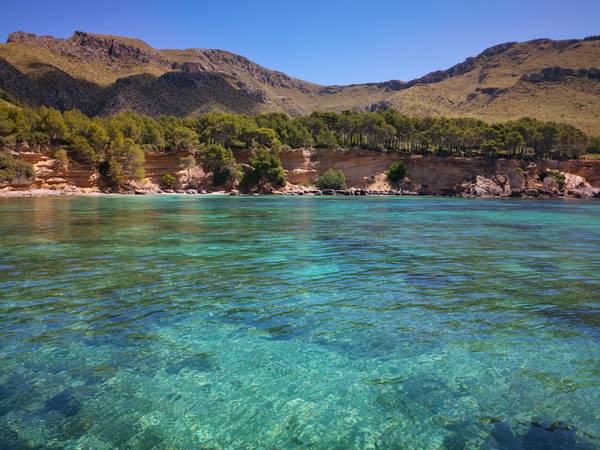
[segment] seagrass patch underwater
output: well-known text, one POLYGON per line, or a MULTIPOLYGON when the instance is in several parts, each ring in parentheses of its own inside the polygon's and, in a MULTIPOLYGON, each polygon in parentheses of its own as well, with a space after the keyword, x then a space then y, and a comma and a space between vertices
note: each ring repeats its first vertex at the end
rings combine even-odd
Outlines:
POLYGON ((449 198, 316 198, 197 196, 104 197, 0 199, 0 448, 228 448, 337 448, 341 449, 438 448, 599 448, 600 436, 600 201, 468 200, 449 198))

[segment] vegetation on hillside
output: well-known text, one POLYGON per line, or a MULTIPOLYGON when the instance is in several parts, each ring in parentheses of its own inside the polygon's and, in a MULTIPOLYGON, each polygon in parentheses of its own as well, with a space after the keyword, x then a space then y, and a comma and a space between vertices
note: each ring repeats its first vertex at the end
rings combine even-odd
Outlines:
POLYGON ((330 168, 320 176, 317 180, 316 184, 319 189, 323 190, 327 189, 338 190, 345 189, 347 185, 345 174, 340 170, 335 170, 330 168))
POLYGON ((280 158, 276 149, 258 148, 250 155, 249 164, 250 169, 245 172, 240 184, 242 190, 248 192, 254 190, 263 191, 269 188, 276 188, 285 186, 285 177, 280 158))
POLYGON ((170 189, 174 188, 177 184, 177 179, 173 174, 166 172, 161 178, 161 186, 165 188, 170 189))
MULTIPOLYGON (((598 133, 598 112, 600 108, 600 86, 597 75, 600 59, 600 43, 594 35, 585 39, 558 40, 538 39, 527 42, 510 42, 491 47, 445 70, 438 70, 413 80, 338 86, 322 86, 290 77, 285 74, 264 68, 241 56, 224 51, 192 48, 185 50, 158 50, 137 39, 88 33, 77 31, 71 38, 61 39, 24 33, 10 33, 7 44, 0 44, 0 86, 20 101, 66 109, 77 108, 90 114, 106 115, 129 109, 155 116, 171 114, 181 117, 191 114, 201 114, 216 110, 252 114, 277 111, 295 116, 317 111, 369 110, 384 107, 393 107, 406 114, 419 116, 474 117, 489 121, 515 120, 524 116, 534 116, 538 119, 560 121, 576 126, 589 133, 598 133)), ((318 140, 325 143, 332 135, 323 129, 318 140)), ((288 135, 289 141, 302 140, 303 136, 288 135)))
POLYGON ((231 150, 219 144, 211 144, 204 147, 201 153, 202 157, 202 167, 204 172, 212 174, 212 182, 215 187, 222 186, 235 181, 239 176, 239 170, 236 164, 235 159, 231 150))
POLYGON ((390 182, 395 186, 399 186, 403 180, 407 173, 407 169, 406 165, 403 161, 399 161, 392 164, 389 169, 387 173, 387 177, 390 182))
MULTIPOLYGON (((45 106, 36 109, 15 105, 6 101, 0 104, 0 143, 53 144, 67 148, 68 159, 88 168, 100 168, 109 184, 116 186, 144 177, 143 166, 145 152, 180 152, 184 155, 198 155, 206 172, 211 173, 216 186, 227 184, 239 177, 239 169, 233 156, 235 150, 249 149, 254 151, 244 182, 245 186, 281 185, 282 176, 277 151, 288 148, 306 147, 329 148, 357 148, 375 151, 444 156, 481 156, 531 159, 536 158, 577 158, 586 153, 598 153, 599 138, 591 138, 573 126, 528 118, 497 124, 491 124, 473 118, 421 118, 406 116, 392 109, 369 112, 347 111, 340 113, 316 112, 308 116, 293 118, 281 113, 273 113, 256 116, 212 113, 197 118, 166 116, 154 118, 128 111, 105 117, 89 117, 77 110, 62 112, 45 106)), ((189 167, 195 161, 190 156, 189 167)))
POLYGON ((32 165, 26 162, 20 160, 14 157, 9 153, 5 151, 0 151, 0 183, 23 183, 30 182, 34 177, 34 171, 32 165))

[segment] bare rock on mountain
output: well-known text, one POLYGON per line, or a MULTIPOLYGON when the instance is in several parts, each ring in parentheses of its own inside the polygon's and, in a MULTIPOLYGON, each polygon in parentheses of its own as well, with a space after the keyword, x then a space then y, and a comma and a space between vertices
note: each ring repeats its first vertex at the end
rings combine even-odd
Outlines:
POLYGON ((169 64, 167 60, 142 41, 103 35, 99 35, 76 30, 70 39, 60 39, 49 36, 38 36, 32 33, 16 32, 9 34, 7 43, 16 43, 34 47, 43 48, 49 51, 63 56, 85 60, 118 60, 122 62, 139 63, 150 63, 165 66, 169 64))
POLYGON ((576 70, 575 69, 560 67, 548 67, 537 71, 524 74, 521 78, 521 80, 531 83, 536 83, 549 82, 556 83, 564 81, 567 77, 580 78, 587 78, 596 81, 600 81, 600 69, 594 68, 584 68, 576 70))
POLYGON ((339 111, 350 109, 373 111, 386 108, 394 108, 405 114, 423 116, 470 116, 492 121, 516 119, 525 116, 568 123, 590 133, 597 133, 600 113, 600 40, 593 39, 556 41, 544 39, 518 43, 510 42, 491 47, 447 69, 435 71, 410 81, 397 80, 344 86, 320 86, 259 65, 242 56, 216 49, 156 49, 138 39, 76 31, 71 37, 64 39, 21 32, 11 33, 6 44, 0 44, 0 88, 19 100, 32 105, 46 105, 61 109, 77 108, 91 115, 130 109, 154 115, 167 114, 198 114, 216 110, 252 114, 268 112, 284 112, 293 116, 307 114, 313 111, 339 111))

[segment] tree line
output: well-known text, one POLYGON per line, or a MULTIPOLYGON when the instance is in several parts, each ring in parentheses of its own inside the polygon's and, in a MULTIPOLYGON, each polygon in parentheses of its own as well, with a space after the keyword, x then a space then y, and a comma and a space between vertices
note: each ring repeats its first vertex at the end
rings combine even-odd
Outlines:
MULTIPOLYGON (((600 153, 600 138, 589 136, 571 125, 528 118, 492 124, 474 118, 410 117, 390 108, 374 112, 346 111, 340 113, 328 112, 315 112, 307 116, 292 118, 282 113, 272 113, 253 116, 215 112, 197 117, 185 117, 163 116, 156 118, 130 111, 121 112, 107 117, 89 117, 77 110, 62 112, 49 107, 32 108, 14 105, 0 99, 0 145, 7 143, 51 144, 64 146, 67 150, 67 159, 86 167, 98 167, 109 179, 117 183, 125 179, 143 179, 142 162, 147 151, 198 153, 217 148, 229 151, 240 149, 267 149, 277 151, 287 148, 309 147, 326 148, 357 148, 376 151, 445 156, 477 156, 523 158, 576 158, 587 152, 600 153)), ((227 179, 234 175, 234 165, 226 157, 219 177, 227 179)))

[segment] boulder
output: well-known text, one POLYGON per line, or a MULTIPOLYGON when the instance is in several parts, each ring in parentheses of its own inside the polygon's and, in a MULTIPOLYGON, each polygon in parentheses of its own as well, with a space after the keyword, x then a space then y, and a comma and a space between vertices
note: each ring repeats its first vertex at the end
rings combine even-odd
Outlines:
POLYGON ((455 191, 464 197, 488 197, 506 195, 506 192, 495 180, 478 175, 477 174, 474 181, 463 183, 455 188, 455 191))
POLYGON ((539 197, 540 195, 540 191, 536 189, 526 189, 523 191, 523 195, 527 197, 539 197))
POLYGON ((580 176, 568 173, 565 173, 565 180, 564 187, 568 195, 570 195, 579 198, 592 198, 600 196, 600 189, 592 186, 582 177, 580 176))
POLYGON ((560 188, 558 182, 554 176, 546 176, 543 180, 543 191, 547 193, 548 194, 554 195, 558 195, 560 190, 560 188))
POLYGON ((580 198, 585 198, 583 199, 591 198, 600 197, 600 189, 587 185, 570 192, 573 197, 580 198))
POLYGON ((513 194, 518 194, 523 192, 526 188, 526 179, 523 171, 519 169, 511 170, 507 173, 508 184, 513 194))

